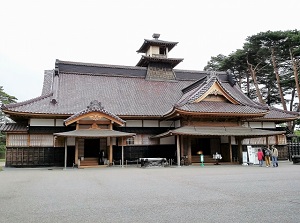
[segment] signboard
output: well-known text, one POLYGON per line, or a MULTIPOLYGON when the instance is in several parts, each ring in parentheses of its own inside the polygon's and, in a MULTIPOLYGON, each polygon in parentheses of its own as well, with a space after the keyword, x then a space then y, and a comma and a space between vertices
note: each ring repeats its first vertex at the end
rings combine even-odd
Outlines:
POLYGON ((247 146, 247 150, 249 159, 249 163, 252 164, 259 164, 257 154, 258 149, 256 148, 251 147, 253 146, 247 146))
POLYGON ((242 152, 242 156, 243 164, 241 165, 248 165, 248 161, 247 152, 242 152))

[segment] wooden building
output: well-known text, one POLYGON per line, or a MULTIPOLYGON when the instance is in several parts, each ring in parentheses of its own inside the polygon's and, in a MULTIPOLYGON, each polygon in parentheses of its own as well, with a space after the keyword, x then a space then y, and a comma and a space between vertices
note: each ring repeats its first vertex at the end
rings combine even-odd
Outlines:
POLYGON ((54 69, 45 71, 42 92, 40 96, 23 102, 1 106, 2 110, 16 122, 2 126, 2 130, 7 136, 6 166, 59 166, 111 164, 121 160, 134 160, 147 157, 161 157, 174 160, 179 166, 181 157, 186 156, 190 163, 199 162, 199 151, 203 152, 206 162, 212 161, 212 155, 217 152, 222 154, 223 162, 241 161, 242 153, 246 145, 256 144, 259 140, 261 145, 275 144, 286 145, 286 131, 277 129, 275 125, 298 119, 299 113, 285 111, 252 101, 241 90, 235 80, 233 74, 225 72, 211 72, 174 69, 183 59, 179 58, 169 58, 169 52, 179 43, 159 40, 159 34, 154 34, 152 39, 145 39, 142 45, 136 52, 143 54, 136 66, 127 66, 84 63, 56 60, 54 69))

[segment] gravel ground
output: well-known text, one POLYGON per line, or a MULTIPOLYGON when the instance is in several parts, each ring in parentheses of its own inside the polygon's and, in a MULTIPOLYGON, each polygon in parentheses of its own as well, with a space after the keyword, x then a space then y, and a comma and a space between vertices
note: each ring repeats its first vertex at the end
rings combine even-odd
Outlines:
POLYGON ((118 167, 82 169, 40 168, 32 169, 4 168, 0 173, 0 222, 10 223, 29 222, 45 223, 60 222, 97 222, 106 223, 131 222, 135 223, 144 222, 241 222, 245 223, 250 222, 300 222, 300 165, 295 165, 287 161, 279 162, 279 168, 270 168, 254 166, 230 165, 207 165, 203 167, 198 166, 141 168, 133 167, 122 168, 118 167))

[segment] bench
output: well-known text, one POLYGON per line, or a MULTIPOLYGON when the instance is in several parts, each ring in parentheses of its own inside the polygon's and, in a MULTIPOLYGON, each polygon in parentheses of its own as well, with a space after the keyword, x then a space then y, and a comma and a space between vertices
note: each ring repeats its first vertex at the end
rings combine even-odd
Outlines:
POLYGON ((157 166, 155 167, 164 166, 168 164, 167 162, 167 159, 165 158, 140 158, 141 166, 142 167, 150 167, 157 166))

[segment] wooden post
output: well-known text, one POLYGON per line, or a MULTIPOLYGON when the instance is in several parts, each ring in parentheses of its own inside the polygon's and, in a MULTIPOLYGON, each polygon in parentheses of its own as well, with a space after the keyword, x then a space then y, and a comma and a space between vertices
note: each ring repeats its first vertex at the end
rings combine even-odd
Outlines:
POLYGON ((112 143, 113 143, 112 137, 109 137, 110 141, 109 150, 109 163, 112 164, 113 162, 113 147, 112 143))
POLYGON ((180 136, 180 149, 182 157, 183 156, 188 154, 185 154, 183 142, 183 136, 180 136))
POLYGON ((67 137, 64 138, 65 150, 65 154, 64 165, 64 169, 66 169, 67 165, 67 137))
POLYGON ((123 169, 124 165, 124 149, 123 142, 124 144, 123 140, 123 136, 122 138, 122 156, 121 165, 123 169))
POLYGON ((190 165, 192 163, 192 159, 191 146, 191 137, 189 136, 187 136, 188 146, 187 150, 188 148, 188 161, 190 165))
POLYGON ((239 161, 240 164, 243 163, 243 154, 242 151, 243 153, 242 148, 242 141, 240 137, 237 137, 238 143, 238 147, 239 161))
POLYGON ((232 161, 232 149, 231 140, 231 136, 228 136, 229 152, 230 160, 231 163, 232 161))
POLYGON ((74 160, 75 164, 79 165, 78 164, 78 138, 75 138, 75 162, 74 160))
POLYGON ((179 168, 180 164, 180 142, 179 137, 181 136, 177 135, 176 137, 177 141, 177 165, 179 168))

